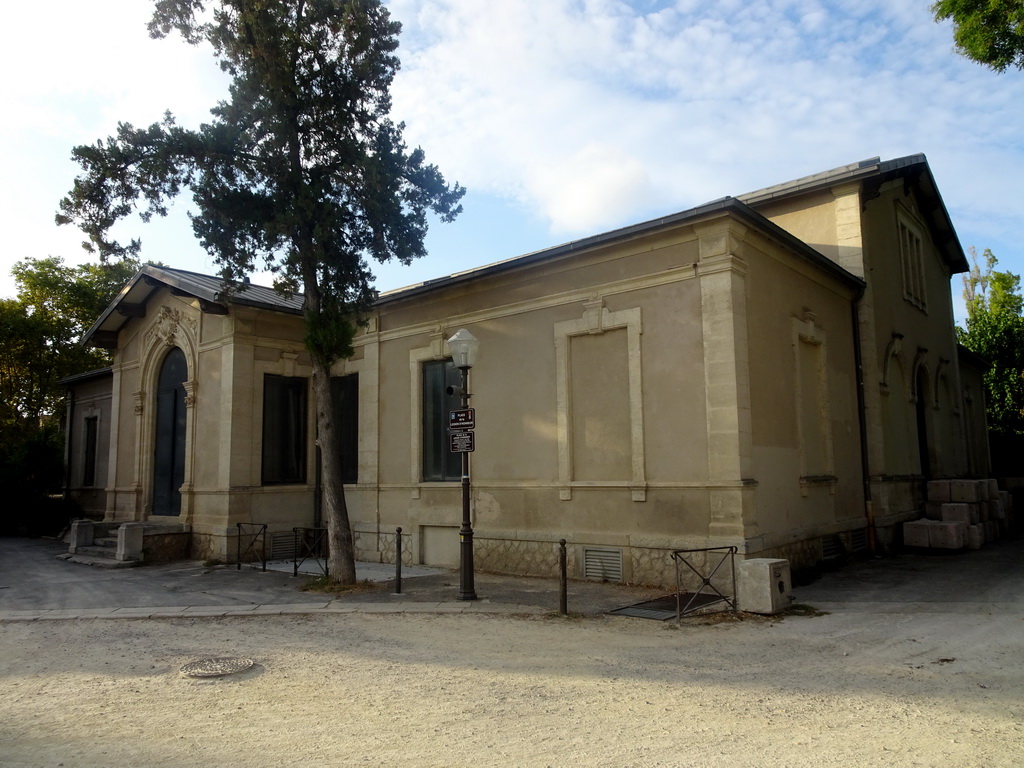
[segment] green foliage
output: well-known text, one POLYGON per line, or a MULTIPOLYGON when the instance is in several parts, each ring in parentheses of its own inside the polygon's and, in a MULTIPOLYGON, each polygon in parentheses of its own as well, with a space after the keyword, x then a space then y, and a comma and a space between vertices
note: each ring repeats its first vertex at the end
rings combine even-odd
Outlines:
POLYGON ((990 429, 995 432, 1009 434, 1024 434, 1024 303, 1020 291, 1020 276, 1011 273, 996 271, 997 259, 988 248, 983 252, 984 269, 979 265, 976 251, 972 247, 969 251, 973 265, 969 273, 964 276, 964 296, 968 312, 966 329, 957 328, 959 341, 963 346, 987 360, 991 365, 985 375, 987 416, 990 429))
POLYGON ((1024 70, 1024 5, 1018 0, 939 0, 931 5, 936 21, 951 19, 954 25, 954 39, 956 48, 962 55, 1001 72, 1012 66, 1024 70))
POLYGON ((114 137, 72 151, 84 171, 60 206, 57 222, 77 224, 88 237, 85 247, 105 260, 138 252, 138 242, 123 246, 107 235, 112 225, 137 209, 143 219, 166 213, 166 201, 189 188, 197 211, 191 220, 195 235, 217 263, 224 279, 238 280, 261 265, 276 273, 280 287, 304 292, 309 351, 325 365, 350 354, 354 328, 374 300, 369 262, 395 259, 405 264, 422 255, 429 211, 448 222, 460 212, 461 186, 450 187, 419 149, 409 151, 402 140, 403 125, 390 120, 390 86, 399 65, 396 55, 400 27, 378 0, 221 0, 206 13, 201 0, 157 0, 148 31, 158 39, 177 32, 191 43, 209 43, 222 69, 231 76, 230 97, 211 109, 213 120, 194 131, 178 127, 171 115, 143 130, 121 123, 114 137))
MULTIPOLYGON (((403 139, 404 124, 392 122, 390 88, 399 65, 396 53, 400 26, 377 0, 157 0, 148 32, 157 39, 176 32, 192 44, 207 43, 231 80, 229 97, 212 108, 212 120, 192 131, 179 127, 169 113, 145 130, 121 123, 114 137, 72 150, 82 170, 56 216, 58 223, 78 225, 88 237, 84 246, 105 261, 138 253, 138 241, 123 246, 108 236, 113 224, 137 210, 143 219, 166 213, 166 202, 188 188, 197 212, 191 216, 194 234, 218 265, 224 281, 239 281, 259 265, 277 274, 276 286, 287 293, 301 291, 321 435, 335 433, 333 393, 328 385, 331 363, 351 355, 353 335, 376 299, 369 263, 396 260, 405 265, 423 255, 429 213, 451 222, 461 211, 462 187, 448 183, 420 149, 408 150, 403 139)), ((332 576, 355 581, 353 547, 338 465, 330 440, 321 449, 325 515, 330 532, 332 576)))
MULTIPOLYGON (((18 262, 12 269, 18 290, 17 298, 0 300, 0 484, 7 494, 8 524, 0 520, 0 528, 12 528, 11 522, 42 521, 45 509, 53 509, 56 523, 44 527, 50 533, 67 516, 45 497, 61 487, 63 452, 61 425, 66 390, 59 382, 67 376, 99 368, 110 363, 105 353, 80 346, 79 339, 108 305, 139 266, 133 259, 109 265, 89 264, 69 268, 59 256, 18 262)), ((36 526, 29 526, 29 532, 43 532, 36 526)))
POLYGON ((37 425, 61 412, 64 390, 58 383, 62 378, 107 365, 110 361, 105 353, 78 345, 78 341, 138 268, 138 262, 130 260, 108 265, 88 264, 77 267, 68 267, 59 256, 36 260, 26 259, 16 263, 12 270, 18 289, 17 298, 0 300, 0 392, 3 398, 0 424, 9 425, 22 420, 31 425, 37 425))

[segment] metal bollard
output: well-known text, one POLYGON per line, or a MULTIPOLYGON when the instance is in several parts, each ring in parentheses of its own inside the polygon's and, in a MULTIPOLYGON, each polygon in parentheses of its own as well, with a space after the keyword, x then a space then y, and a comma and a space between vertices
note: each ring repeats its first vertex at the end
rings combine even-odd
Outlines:
POLYGON ((402 594, 402 527, 396 529, 396 546, 395 569, 396 573, 395 578, 395 594, 402 594))
POLYGON ((566 545, 566 541, 563 537, 559 542, 560 591, 560 615, 567 615, 567 568, 566 545))

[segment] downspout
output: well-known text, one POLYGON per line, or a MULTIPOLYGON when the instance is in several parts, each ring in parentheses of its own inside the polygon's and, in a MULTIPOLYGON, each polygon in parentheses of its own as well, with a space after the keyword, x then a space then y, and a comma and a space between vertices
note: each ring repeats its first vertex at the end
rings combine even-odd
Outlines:
POLYGON ((857 395, 862 479, 869 549, 873 555, 878 555, 878 550, 870 477, 865 396, 865 389, 862 346, 861 347, 859 316, 860 304, 866 288, 862 287, 851 304, 857 395))

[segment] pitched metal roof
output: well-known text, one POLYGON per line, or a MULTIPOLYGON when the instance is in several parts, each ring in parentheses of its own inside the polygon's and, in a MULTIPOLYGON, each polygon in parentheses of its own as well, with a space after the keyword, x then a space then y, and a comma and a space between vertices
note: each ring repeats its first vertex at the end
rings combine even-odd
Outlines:
MULTIPOLYGON (((885 181, 900 177, 916 185, 928 204, 924 206, 934 238, 947 262, 955 272, 968 270, 967 261, 924 154, 916 154, 887 161, 875 157, 776 185, 735 197, 726 197, 680 212, 435 279, 381 293, 377 304, 404 300, 439 288, 525 267, 534 263, 647 234, 669 227, 695 223, 704 218, 725 213, 737 216, 825 271, 853 286, 863 287, 863 281, 766 218, 757 209, 759 205, 854 181, 862 181, 865 199, 870 199, 885 181)), ((83 338, 83 343, 108 344, 131 318, 144 314, 144 306, 157 290, 167 286, 174 293, 197 299, 204 311, 226 314, 232 304, 248 306, 299 315, 302 311, 302 295, 283 296, 273 289, 246 283, 226 286, 221 278, 172 268, 146 265, 131 280, 83 338)))
POLYGON ((158 291, 166 288, 176 295, 198 300, 202 311, 217 314, 228 314, 232 305, 247 306, 298 315, 302 314, 302 295, 284 296, 273 289, 248 283, 225 284, 223 278, 163 266, 145 265, 132 278, 82 338, 84 344, 96 346, 110 346, 116 343, 117 334, 132 318, 144 316, 147 304, 158 291))
POLYGON ((920 153, 882 162, 878 156, 741 195, 739 199, 756 209, 761 205, 849 182, 860 181, 863 186, 863 200, 868 200, 875 195, 882 184, 901 177, 907 183, 916 185, 925 202, 921 209, 930 225, 934 242, 939 247, 946 262, 955 273, 968 271, 969 266, 950 217, 938 189, 925 155, 920 153))
POLYGON ((111 376, 113 368, 108 366, 105 367, 67 376, 58 381, 58 384, 69 386, 91 380, 111 376))
POLYGON ((652 233, 665 228, 696 223, 701 220, 727 212, 740 218, 769 237, 784 244, 798 255, 838 278, 858 288, 863 287, 863 281, 768 219, 738 198, 726 197, 684 211, 556 246, 421 283, 381 293, 378 303, 397 301, 447 286, 523 267, 538 262, 652 233))

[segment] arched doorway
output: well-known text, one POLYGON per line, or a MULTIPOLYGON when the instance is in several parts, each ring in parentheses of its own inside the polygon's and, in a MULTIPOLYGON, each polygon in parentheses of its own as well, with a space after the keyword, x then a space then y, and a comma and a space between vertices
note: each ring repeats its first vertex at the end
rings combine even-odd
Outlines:
POLYGON ((157 383, 152 515, 178 516, 181 510, 181 496, 180 489, 184 481, 186 414, 184 382, 187 378, 187 364, 185 356, 181 349, 173 348, 161 365, 157 383))

